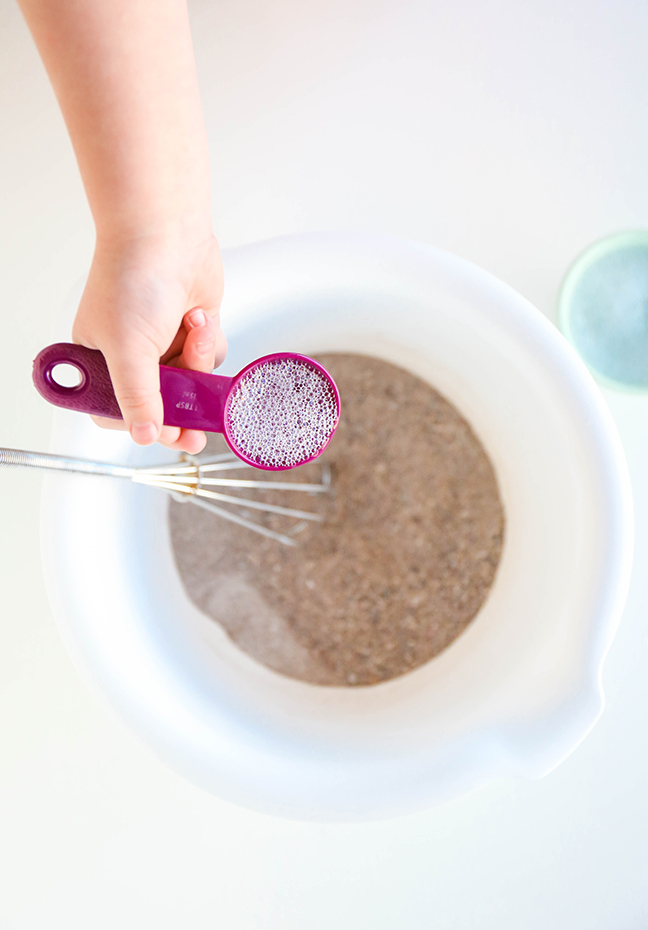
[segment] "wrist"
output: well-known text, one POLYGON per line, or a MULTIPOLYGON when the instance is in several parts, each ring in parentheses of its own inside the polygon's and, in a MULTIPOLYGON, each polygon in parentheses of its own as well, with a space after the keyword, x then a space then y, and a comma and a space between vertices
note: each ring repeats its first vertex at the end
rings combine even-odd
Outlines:
POLYGON ((110 221, 95 224, 96 236, 95 252, 110 254, 116 254, 147 247, 160 248, 179 248, 185 251, 215 238, 210 213, 183 213, 178 216, 148 216, 123 218, 115 217, 110 221))
POLYGON ((191 306, 200 306, 208 311, 219 305, 222 294, 222 267, 218 243, 213 233, 211 222, 204 219, 189 222, 190 218, 185 217, 182 222, 168 223, 153 230, 141 230, 134 234, 124 232, 97 238, 90 277, 101 292, 110 292, 114 287, 147 294, 147 301, 161 288, 181 286, 191 306), (209 281, 208 296, 204 297, 204 281, 209 281), (203 282, 196 292, 195 281, 203 282))
POLYGON ((190 157, 182 158, 178 164, 158 166, 158 171, 150 167, 147 162, 155 163, 154 155, 138 166, 129 166, 129 170, 117 171, 112 184, 87 190, 98 241, 117 244, 151 237, 200 239, 213 233, 211 214, 211 179, 207 155, 197 145, 190 157))

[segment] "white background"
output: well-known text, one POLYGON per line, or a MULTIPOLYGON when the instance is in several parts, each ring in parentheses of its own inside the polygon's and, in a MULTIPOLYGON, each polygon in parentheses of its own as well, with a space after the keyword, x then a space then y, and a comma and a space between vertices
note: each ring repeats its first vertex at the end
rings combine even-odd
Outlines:
MULTIPOLYGON (((504 930, 646 930, 648 915, 648 399, 606 393, 624 440, 633 479, 637 518, 636 560, 628 607, 604 670, 607 711, 590 736, 558 770, 539 782, 503 781, 432 811, 391 822, 339 827, 290 823, 241 810, 207 795, 165 769, 104 714, 81 683, 59 640, 46 599, 38 555, 39 477, 29 473, 0 473, 0 593, 0 930, 217 928, 221 930, 396 930, 504 930)), ((626 228, 648 228, 648 5, 642 0, 442 0, 194 0, 191 11, 215 177, 214 221, 223 247, 292 232, 327 229, 376 231, 405 236, 451 250, 501 276, 552 318, 561 277, 576 254, 598 237, 626 228)), ((2 335, 0 445, 46 449, 52 413, 31 386, 31 359, 50 339, 52 320, 89 264, 93 241, 91 222, 61 117, 26 28, 14 4, 0 2, 0 277, 2 335)))

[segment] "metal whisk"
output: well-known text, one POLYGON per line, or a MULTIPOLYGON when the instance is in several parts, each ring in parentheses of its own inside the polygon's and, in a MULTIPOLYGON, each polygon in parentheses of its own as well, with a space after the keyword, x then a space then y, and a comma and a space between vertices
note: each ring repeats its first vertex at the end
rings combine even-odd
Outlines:
POLYGON ((296 491, 312 494, 325 493, 330 490, 330 471, 326 463, 322 467, 322 481, 318 484, 224 477, 215 476, 219 473, 252 467, 231 453, 192 456, 184 454, 178 463, 148 467, 132 467, 49 454, 4 448, 0 448, 0 466, 24 467, 99 475, 129 479, 134 482, 167 491, 177 500, 190 502, 223 518, 287 545, 293 546, 297 544, 293 537, 311 521, 320 522, 323 517, 317 513, 279 506, 262 501, 239 497, 213 489, 247 489, 281 491, 296 491), (218 506, 217 502, 229 504, 248 510, 255 510, 279 515, 297 521, 286 533, 277 532, 240 514, 218 506))

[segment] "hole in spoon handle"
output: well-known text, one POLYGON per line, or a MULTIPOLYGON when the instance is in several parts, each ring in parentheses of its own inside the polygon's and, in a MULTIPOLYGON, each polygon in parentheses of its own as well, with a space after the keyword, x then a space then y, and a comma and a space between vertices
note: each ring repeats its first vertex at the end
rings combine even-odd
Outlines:
POLYGON ((58 343, 43 349, 33 362, 33 382, 40 394, 48 401, 57 406, 94 415, 118 419, 122 419, 121 413, 114 391, 104 356, 100 351, 69 343, 58 343), (54 368, 62 364, 71 365, 80 372, 80 382, 76 385, 69 388, 56 382, 52 375, 54 368))

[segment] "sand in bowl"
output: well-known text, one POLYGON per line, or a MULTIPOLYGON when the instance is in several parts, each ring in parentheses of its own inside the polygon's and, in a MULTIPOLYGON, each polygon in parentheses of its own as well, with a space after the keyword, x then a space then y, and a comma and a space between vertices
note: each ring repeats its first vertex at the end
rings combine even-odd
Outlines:
MULTIPOLYGON (((264 499, 284 506, 321 511, 325 522, 307 525, 295 538, 299 546, 293 549, 184 503, 170 502, 170 527, 175 558, 188 595, 202 611, 219 623, 241 649, 279 673, 319 685, 355 686, 376 684, 404 674, 431 660, 457 638, 479 611, 492 585, 501 553, 505 521, 494 470, 479 440, 457 410, 427 383, 391 363, 360 355, 329 353, 317 357, 337 381, 342 401, 342 420, 328 449, 318 461, 273 476, 278 480, 321 481, 323 460, 331 467, 332 494, 308 496, 297 492, 268 492, 264 499)), ((285 518, 267 514, 261 518, 267 526, 284 532, 289 524, 285 518)), ((227 451, 221 436, 211 436, 207 451, 227 451)), ((254 471, 266 481, 271 473, 254 471)))

